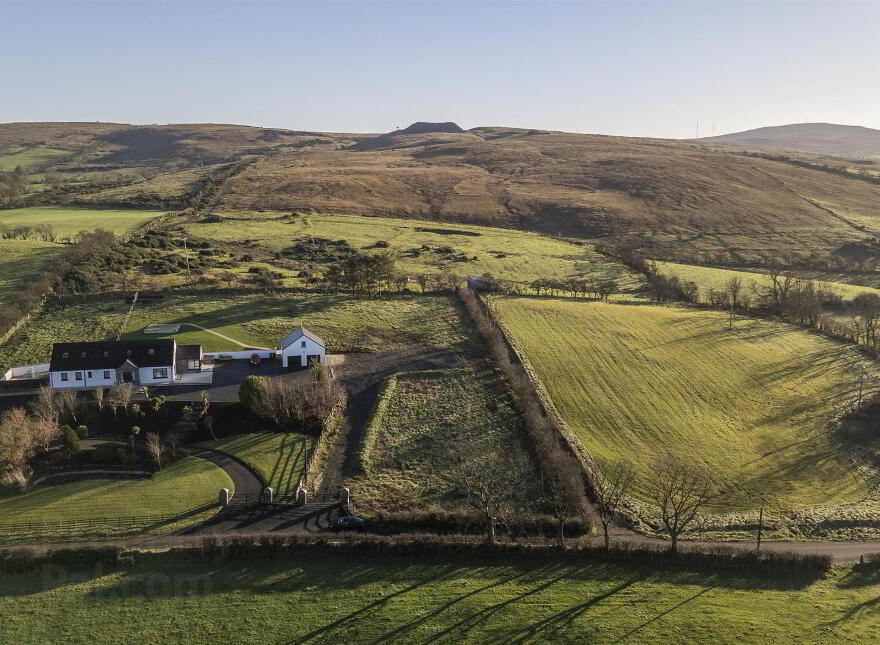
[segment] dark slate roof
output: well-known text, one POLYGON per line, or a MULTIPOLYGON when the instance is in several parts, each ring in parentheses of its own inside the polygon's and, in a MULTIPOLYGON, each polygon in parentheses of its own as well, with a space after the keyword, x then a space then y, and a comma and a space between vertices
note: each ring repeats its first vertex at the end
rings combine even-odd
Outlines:
POLYGON ((292 330, 293 331, 281 340, 280 344, 282 349, 287 347, 301 337, 305 337, 312 340, 326 349, 326 347, 322 339, 312 332, 303 327, 297 327, 292 330))
POLYGON ((176 361, 193 359, 196 360, 202 360, 202 346, 195 344, 189 344, 187 345, 177 345, 176 354, 176 361))
POLYGON ((157 339, 151 340, 100 341, 94 342, 54 343, 50 363, 50 371, 63 371, 89 369, 115 369, 127 360, 139 367, 156 367, 171 366, 174 361, 175 340, 171 339, 157 339))

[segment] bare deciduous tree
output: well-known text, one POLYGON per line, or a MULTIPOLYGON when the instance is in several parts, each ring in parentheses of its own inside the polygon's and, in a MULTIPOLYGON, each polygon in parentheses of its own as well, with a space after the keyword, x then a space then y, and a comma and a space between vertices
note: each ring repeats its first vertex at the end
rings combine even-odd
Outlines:
POLYGON ((157 467, 161 469, 162 465, 162 457, 164 450, 159 435, 154 432, 148 432, 145 436, 145 446, 147 454, 155 463, 157 467))
POLYGON ((600 460, 595 463, 593 477, 596 494, 596 510, 603 527, 604 540, 606 549, 610 548, 610 526, 619 511, 624 500, 630 492, 635 482, 635 471, 631 463, 623 460, 614 461, 600 460))
POLYGON ((462 493, 467 504, 483 515, 487 522, 487 540, 493 544, 496 539, 497 525, 509 520, 514 510, 514 501, 513 492, 521 483, 516 478, 517 467, 508 455, 493 454, 482 457, 460 454, 455 456, 454 464, 441 473, 440 477, 452 485, 462 493))
POLYGON ((47 386, 43 386, 39 390, 35 399, 30 403, 30 407, 36 416, 53 421, 57 423, 62 412, 61 402, 57 391, 47 386))
POLYGON ((679 536, 698 519, 700 511, 713 496, 713 483, 708 473, 697 467, 671 458, 667 458, 657 463, 654 469, 654 476, 651 485, 651 494, 655 503, 659 510, 661 522, 670 536, 672 553, 676 553, 679 536))
POLYGON ((560 549, 565 547, 565 538, 564 527, 567 520, 580 517, 584 514, 583 497, 584 484, 580 464, 574 461, 565 461, 565 468, 549 468, 544 471, 545 497, 545 504, 558 523, 558 530, 557 537, 560 549))
POLYGON ((113 400, 114 412, 115 415, 118 407, 122 407, 127 413, 134 391, 133 384, 124 382, 115 384, 111 390, 111 395, 113 400))
POLYGON ((103 388, 98 388, 93 391, 93 398, 99 413, 103 410, 104 398, 104 392, 103 388))

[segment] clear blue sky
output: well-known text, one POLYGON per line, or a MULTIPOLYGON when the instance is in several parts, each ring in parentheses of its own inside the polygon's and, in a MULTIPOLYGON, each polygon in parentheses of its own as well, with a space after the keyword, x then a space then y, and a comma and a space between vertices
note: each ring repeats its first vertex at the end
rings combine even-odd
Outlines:
POLYGON ((115 121, 136 123, 221 122, 328 131, 379 132, 420 120, 454 120, 464 127, 500 125, 639 136, 692 137, 699 119, 701 135, 720 133, 793 122, 820 121, 880 127, 880 2, 724 2, 667 2, 511 1, 349 0, 261 2, 115 0, 102 2, 0 0, 1 122, 57 120, 115 121))

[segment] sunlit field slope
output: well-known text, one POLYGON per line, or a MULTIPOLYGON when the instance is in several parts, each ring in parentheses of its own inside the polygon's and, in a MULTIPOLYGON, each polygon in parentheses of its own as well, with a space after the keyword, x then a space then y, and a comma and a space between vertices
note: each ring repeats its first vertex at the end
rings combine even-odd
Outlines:
MULTIPOLYGON (((694 281, 699 287, 703 298, 709 289, 722 289, 727 282, 733 277, 741 278, 744 291, 750 294, 753 281, 759 287, 770 285, 770 277, 765 273, 744 271, 684 264, 661 261, 656 261, 657 267, 662 274, 673 275, 684 281, 694 281)), ((871 287, 826 280, 815 279, 816 285, 838 295, 846 301, 862 293, 868 292, 880 295, 880 289, 871 287)))
POLYGON ((627 268, 600 255, 589 244, 576 244, 558 238, 517 230, 416 220, 343 215, 237 212, 229 212, 216 221, 187 224, 186 231, 194 238, 214 240, 229 244, 248 242, 247 252, 257 259, 264 254, 268 260, 275 254, 313 237, 331 240, 345 240, 354 249, 371 251, 386 250, 395 255, 399 269, 415 274, 446 273, 480 275, 487 272, 499 278, 526 283, 539 278, 599 277, 616 279, 622 288, 633 288, 641 285, 641 278, 627 268))
MULTIPOLYGON (((643 494, 655 460, 669 454, 709 468, 725 484, 767 495, 786 506, 853 501, 863 498, 867 487, 842 449, 824 432, 834 406, 855 395, 862 366, 868 371, 868 383, 878 374, 875 366, 863 360, 856 351, 783 324, 738 320, 731 331, 724 313, 688 309, 527 298, 500 298, 493 300, 499 313, 524 351, 559 412, 585 447, 596 457, 630 459, 638 465, 643 494)), ((758 502, 754 496, 730 492, 723 502, 746 508, 758 502)))
POLYGON ((60 256, 64 249, 62 245, 44 241, 0 239, 0 303, 20 287, 36 279, 43 267, 51 260, 60 256))
POLYGON ((21 225, 32 226, 47 224, 53 227, 60 238, 72 236, 81 231, 91 231, 100 228, 119 234, 125 233, 147 222, 162 213, 158 211, 140 210, 122 210, 79 208, 52 206, 43 206, 5 210, 0 210, 0 224, 15 226, 21 225))

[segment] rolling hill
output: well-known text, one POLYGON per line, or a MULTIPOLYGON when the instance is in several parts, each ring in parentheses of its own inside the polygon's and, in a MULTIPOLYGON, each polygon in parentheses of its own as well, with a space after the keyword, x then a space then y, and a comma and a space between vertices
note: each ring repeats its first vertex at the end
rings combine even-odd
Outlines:
POLYGON ((724 142, 753 147, 782 149, 820 154, 827 154, 853 157, 880 158, 880 130, 863 127, 822 123, 802 123, 788 125, 764 127, 745 131, 698 139, 704 142, 724 142))
POLYGON ((411 218, 499 226, 581 237, 636 236, 653 247, 656 256, 733 263, 755 263, 835 253, 841 248, 864 247, 880 230, 880 184, 770 159, 750 157, 696 142, 602 136, 485 126, 464 131, 453 123, 418 123, 403 130, 378 135, 323 133, 213 124, 147 126, 89 123, 22 123, 0 125, 0 160, 24 158, 33 183, 24 204, 82 204, 177 209, 192 205, 224 211, 287 210, 411 218))

